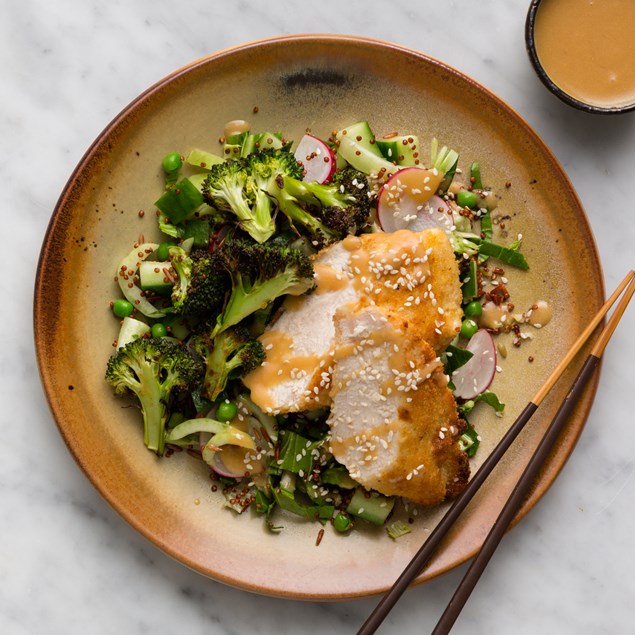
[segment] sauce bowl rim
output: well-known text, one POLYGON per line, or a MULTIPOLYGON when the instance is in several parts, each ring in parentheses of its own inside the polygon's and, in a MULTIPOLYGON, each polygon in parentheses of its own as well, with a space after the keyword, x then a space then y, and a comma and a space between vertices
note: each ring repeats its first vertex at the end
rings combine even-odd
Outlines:
POLYGON ((635 102, 620 106, 605 107, 594 105, 576 98, 572 96, 556 85, 547 72, 540 61, 536 50, 535 39, 535 28, 537 13, 543 0, 531 0, 526 19, 525 26, 525 42, 528 55, 531 63, 538 77, 545 86, 556 96, 562 101, 578 109, 591 114, 621 114, 635 110, 635 102))

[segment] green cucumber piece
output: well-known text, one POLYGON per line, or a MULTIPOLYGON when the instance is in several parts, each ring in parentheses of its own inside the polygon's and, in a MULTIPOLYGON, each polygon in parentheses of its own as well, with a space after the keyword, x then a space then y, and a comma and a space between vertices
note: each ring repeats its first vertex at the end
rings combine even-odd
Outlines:
POLYGON ((363 519, 376 525, 383 525, 393 509, 395 500, 384 496, 375 492, 369 492, 361 488, 357 488, 354 494, 346 509, 347 513, 363 519))
POLYGON ((354 168, 368 175, 377 175, 382 174, 387 177, 397 171, 397 166, 383 158, 379 152, 379 156, 347 135, 341 138, 340 141, 337 154, 346 160, 346 162, 354 168))
POLYGON ((210 233, 210 225, 209 221, 201 219, 192 219, 187 222, 184 227, 183 238, 193 238, 192 248, 202 248, 206 249, 209 245, 210 233))
POLYGON ((213 164, 223 163, 224 159, 218 155, 196 148, 190 151, 185 160, 188 165, 202 169, 209 170, 213 164))
POLYGON ((168 272, 171 264, 162 262, 145 260, 140 263, 138 268, 139 284, 140 288, 145 291, 149 291, 163 295, 171 295, 173 284, 170 280, 170 276, 168 272))
POLYGON ((321 483, 332 485, 345 489, 354 489, 357 487, 357 483, 352 479, 345 467, 332 467, 324 470, 321 474, 321 483))
POLYGON ((189 179, 185 178, 177 183, 170 189, 164 192, 162 196, 155 202, 156 207, 167 216, 171 223, 178 224, 203 204, 204 200, 201 192, 189 179))
POLYGON ((168 315, 160 321, 168 328, 169 334, 177 339, 182 341, 190 334, 190 330, 185 319, 181 316, 175 315, 168 315))
POLYGON ((349 139, 358 146, 367 150, 371 153, 381 158, 383 156, 376 144, 376 138, 367 121, 360 121, 337 132, 336 135, 337 140, 341 141, 345 137, 349 139))
POLYGON ((258 145, 257 146, 258 149, 264 149, 269 148, 276 149, 282 149, 284 146, 282 140, 282 133, 277 133, 265 132, 258 135, 256 140, 258 145))
POLYGON ((474 260, 469 261, 467 276, 463 279, 462 290, 463 303, 467 303, 475 299, 478 294, 478 263, 474 260))
POLYGON ((406 135, 404 136, 396 136, 389 138, 377 139, 375 143, 384 158, 391 162, 395 161, 399 166, 416 166, 420 165, 419 138, 414 135, 406 135))

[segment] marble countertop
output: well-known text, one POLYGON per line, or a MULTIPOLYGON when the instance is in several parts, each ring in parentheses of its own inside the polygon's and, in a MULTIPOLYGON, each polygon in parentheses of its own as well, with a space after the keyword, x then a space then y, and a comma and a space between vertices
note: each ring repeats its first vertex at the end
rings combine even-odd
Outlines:
MULTIPOLYGON (((434 2, 323 1, 319 3, 191 0, 187 3, 113 0, 109 2, 24 0, 4 3, 0 25, 0 141, 4 200, 2 216, 7 271, 0 281, 4 301, 5 351, 0 359, 4 452, 0 467, 2 507, 0 554, 0 632, 7 634, 162 633, 281 634, 314 633, 353 634, 377 602, 374 598, 339 603, 297 602, 252 595, 203 578, 166 556, 138 534, 102 499, 74 462, 54 424, 39 382, 32 337, 32 294, 39 249, 58 195, 82 154, 107 123, 140 92, 183 64, 226 47, 272 35, 312 32, 358 34, 387 40, 425 52, 468 74, 507 101, 541 136, 565 168, 586 208, 603 264, 607 289, 613 289, 633 263, 634 214, 631 193, 635 160, 635 113, 619 117, 594 117, 573 111, 548 94, 532 72, 524 47, 523 30, 528 1, 434 2)), ((635 472, 633 416, 627 397, 633 388, 631 371, 635 311, 630 308, 607 350, 598 395, 577 448, 552 488, 529 515, 505 538, 454 628, 456 634, 633 633, 635 507, 631 496, 635 472)), ((407 592, 381 628, 382 634, 430 632, 466 568, 462 567, 407 592)))

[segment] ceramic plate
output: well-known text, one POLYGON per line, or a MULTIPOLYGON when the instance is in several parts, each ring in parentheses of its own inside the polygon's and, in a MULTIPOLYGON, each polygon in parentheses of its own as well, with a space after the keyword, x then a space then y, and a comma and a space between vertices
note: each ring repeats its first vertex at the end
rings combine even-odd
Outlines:
MULTIPOLYGON (((81 160, 59 199, 43 245, 35 291, 35 337, 42 381, 57 425, 77 462, 101 494, 129 523, 162 550, 200 573, 235 586, 266 594, 302 598, 337 599, 375 594, 388 589, 443 513, 444 506, 417 515, 410 534, 393 542, 382 528, 365 528, 343 537, 328 526, 320 545, 316 546, 318 526, 285 518, 281 534, 268 533, 260 519, 248 513, 238 517, 222 506, 221 494, 212 492, 206 468, 185 453, 161 460, 143 447, 140 413, 112 395, 102 376, 119 327, 108 306, 118 293, 114 280, 117 263, 138 235, 156 239, 153 202, 162 188, 160 161, 167 152, 196 146, 218 151, 218 139, 227 120, 248 119, 256 130, 281 130, 289 139, 298 139, 307 128, 319 136, 359 120, 367 119, 378 134, 393 131, 417 133, 427 144, 433 136, 461 153, 463 165, 479 160, 486 180, 502 197, 498 210, 510 241, 522 232, 529 272, 508 272, 515 305, 524 310, 541 298, 553 305, 555 319, 517 350, 510 344, 494 387, 508 406, 502 419, 483 408, 474 420, 483 440, 473 470, 491 449, 603 301, 601 268, 588 222, 572 186, 548 148, 518 115, 483 87, 449 67, 422 54, 377 41, 336 36, 295 36, 259 42, 220 52, 181 69, 146 91, 111 122, 81 160)), ((476 551, 565 392, 561 389, 548 399, 459 522, 419 582, 464 562, 476 551)), ((597 383, 597 376, 571 419, 518 518, 522 518, 547 489, 571 453, 589 411, 597 383)))

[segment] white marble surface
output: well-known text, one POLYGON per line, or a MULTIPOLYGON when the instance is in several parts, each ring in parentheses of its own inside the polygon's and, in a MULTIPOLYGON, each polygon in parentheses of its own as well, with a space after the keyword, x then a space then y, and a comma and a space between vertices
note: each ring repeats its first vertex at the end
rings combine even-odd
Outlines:
MULTIPOLYGON (((633 167, 635 163, 635 113, 617 118, 595 118, 572 111, 547 93, 532 73, 524 50, 523 31, 527 1, 438 2, 395 0, 391 3, 368 1, 281 2, 190 0, 186 3, 151 1, 3 0, 0 24, 0 172, 3 182, 2 232, 5 273, 1 278, 5 345, 0 361, 3 451, 0 469, 2 510, 0 550, 0 632, 7 634, 164 633, 353 634, 377 601, 370 599, 338 603, 301 603, 250 595, 203 578, 165 556, 134 531, 104 502, 75 464, 56 429, 41 390, 34 357, 31 322, 32 292, 39 248, 59 192, 84 151, 111 118, 142 90, 183 64, 219 49, 257 38, 297 32, 338 32, 376 37, 421 50, 469 74, 502 97, 538 131, 567 170, 587 210, 604 266, 607 288, 613 288, 634 262, 633 167)), ((632 368, 635 310, 631 308, 607 351, 599 394, 578 447, 557 482, 535 509, 504 540, 454 629, 459 634, 633 633, 635 534, 632 368)), ((463 568, 407 592, 382 628, 382 633, 429 633, 463 573, 463 568)))

